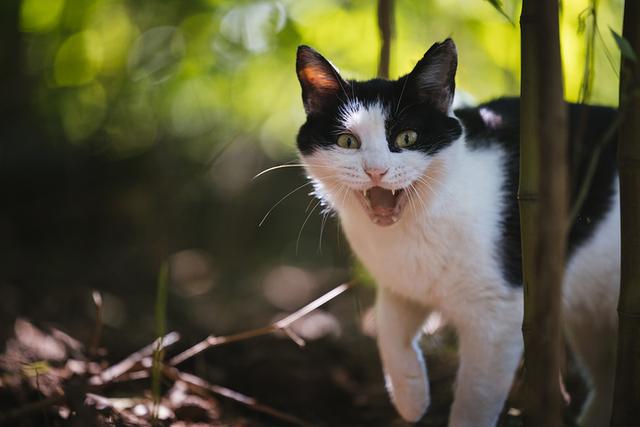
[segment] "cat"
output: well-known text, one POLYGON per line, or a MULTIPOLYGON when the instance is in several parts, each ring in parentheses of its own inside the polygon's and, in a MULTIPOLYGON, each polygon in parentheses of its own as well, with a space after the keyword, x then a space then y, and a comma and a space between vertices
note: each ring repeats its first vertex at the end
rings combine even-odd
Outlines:
MULTIPOLYGON (((399 415, 412 423, 422 418, 431 401, 425 360, 416 342, 428 311, 437 310, 455 327, 459 342, 460 362, 449 423, 453 427, 491 427, 497 423, 523 351, 522 333, 523 301, 519 217, 517 198, 519 147, 519 99, 502 98, 476 107, 452 111, 458 58, 454 42, 449 39, 433 45, 410 73, 396 80, 375 79, 362 82, 343 79, 330 62, 307 45, 298 47, 296 68, 307 118, 296 137, 299 155, 315 187, 315 194, 337 214, 352 249, 377 282, 376 312, 379 349, 388 390, 399 415)), ((564 328, 569 342, 592 390, 580 418, 581 426, 607 426, 612 403, 620 255, 619 191, 615 143, 603 149, 588 194, 570 231, 563 292, 564 328)), ((580 188, 593 152, 616 115, 613 109, 569 104, 573 195, 580 188)))

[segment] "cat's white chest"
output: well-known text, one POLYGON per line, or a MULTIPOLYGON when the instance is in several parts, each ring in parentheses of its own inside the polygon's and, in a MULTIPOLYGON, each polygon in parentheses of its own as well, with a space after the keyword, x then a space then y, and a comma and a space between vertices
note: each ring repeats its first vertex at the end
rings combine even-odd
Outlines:
POLYGON ((492 273, 485 270, 492 261, 486 257, 487 249, 476 238, 465 233, 468 229, 457 228, 455 220, 449 223, 441 223, 437 228, 433 225, 407 226, 401 223, 387 229, 377 230, 367 224, 362 224, 352 229, 345 225, 346 233, 355 252, 376 280, 377 284, 409 299, 425 305, 446 310, 446 306, 457 306, 480 278, 492 273))

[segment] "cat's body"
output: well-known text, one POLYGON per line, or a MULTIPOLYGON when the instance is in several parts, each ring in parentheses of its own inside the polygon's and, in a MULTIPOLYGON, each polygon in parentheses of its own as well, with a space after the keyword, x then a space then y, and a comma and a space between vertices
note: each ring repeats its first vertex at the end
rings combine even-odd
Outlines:
MULTIPOLYGON (((415 342, 428 311, 437 309, 455 328, 459 337, 461 361, 449 426, 491 427, 496 423, 521 356, 523 300, 521 282, 519 223, 517 203, 518 147, 518 100, 501 100, 473 108, 450 112, 457 57, 451 40, 433 46, 410 74, 396 81, 345 82, 324 58, 306 47, 298 51, 298 71, 308 118, 297 139, 301 156, 321 198, 336 211, 352 248, 380 286, 376 307, 379 346, 390 392, 397 409, 406 420, 418 420, 429 405, 428 381, 422 356, 415 342)), ((569 253, 563 293, 566 333, 594 388, 584 419, 584 425, 603 426, 608 420, 612 390, 613 344, 619 273, 619 205, 614 146, 604 150, 589 193, 579 217, 570 234, 569 253)), ((590 156, 614 115, 608 109, 571 106, 572 135, 580 134, 582 151, 574 156, 575 182, 582 182, 590 156)))

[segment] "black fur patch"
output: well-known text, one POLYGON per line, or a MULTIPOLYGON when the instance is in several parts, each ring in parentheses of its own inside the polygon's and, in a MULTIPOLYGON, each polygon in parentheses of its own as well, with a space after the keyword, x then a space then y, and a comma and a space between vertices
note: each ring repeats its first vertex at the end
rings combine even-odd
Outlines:
POLYGON ((404 92, 406 76, 396 81, 376 79, 364 82, 348 81, 343 91, 330 100, 324 99, 323 109, 307 115, 307 120, 300 129, 297 139, 298 148, 302 154, 309 154, 318 149, 335 145, 339 134, 340 124, 338 111, 351 100, 355 100, 365 106, 380 102, 389 110, 389 116, 385 124, 389 149, 393 152, 401 151, 395 144, 396 137, 402 130, 415 130, 419 136, 417 142, 405 150, 419 150, 429 154, 433 154, 445 147, 460 136, 461 130, 459 122, 443 113, 429 103, 404 92))
MULTIPOLYGON (((458 109, 455 114, 463 122, 469 147, 480 150, 498 146, 504 150, 507 156, 505 189, 505 208, 503 213, 502 238, 499 248, 499 254, 505 279, 514 286, 520 286, 522 282, 521 245, 518 202, 517 197, 519 173, 519 100, 514 98, 504 98, 487 103, 475 108, 458 109), (486 117, 481 116, 481 108, 491 113, 498 119, 497 123, 487 124, 486 117)), ((603 107, 569 104, 570 131, 569 136, 571 207, 575 202, 576 196, 586 176, 588 165, 596 148, 613 122, 616 114, 614 109, 603 107)), ((611 142, 605 147, 600 156, 597 168, 583 205, 576 220, 572 225, 569 235, 567 261, 571 259, 577 248, 589 240, 610 208, 615 194, 617 173, 616 157, 617 149, 615 142, 611 142)))
POLYGON ((313 150, 334 145, 340 132, 339 109, 350 102, 356 101, 365 106, 381 102, 390 112, 385 124, 388 144, 392 153, 401 151, 395 144, 397 134, 406 130, 415 130, 418 136, 416 144, 404 149, 417 150, 432 154, 447 146, 460 135, 461 129, 458 121, 446 115, 453 98, 457 62, 456 46, 450 38, 432 46, 409 74, 395 81, 377 79, 361 82, 343 80, 336 69, 320 54, 308 46, 300 46, 297 53, 296 70, 301 85, 303 102, 308 119, 299 131, 297 142, 301 154, 310 154, 313 150))

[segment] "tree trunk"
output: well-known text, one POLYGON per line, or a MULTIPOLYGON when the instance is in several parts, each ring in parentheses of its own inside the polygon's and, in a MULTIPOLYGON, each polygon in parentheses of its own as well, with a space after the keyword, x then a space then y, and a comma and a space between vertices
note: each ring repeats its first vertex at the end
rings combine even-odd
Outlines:
POLYGON ((521 92, 520 167, 519 200, 521 224, 523 265, 524 305, 523 334, 525 350, 524 407, 525 426, 562 426, 562 403, 558 378, 560 370, 562 339, 560 322, 561 306, 561 285, 564 271, 567 225, 567 137, 566 106, 563 99, 563 86, 559 40, 558 0, 524 0, 521 18, 521 37, 522 67, 521 92))
MULTIPOLYGON (((620 100, 620 110, 623 115, 623 120, 619 132, 618 158, 620 181, 621 225, 621 284, 618 308, 618 330, 617 361, 614 398, 611 427, 637 425, 640 419, 640 92, 640 64, 623 57, 621 65, 620 100)), ((640 2, 627 0, 624 9, 623 37, 628 40, 637 56, 640 52, 640 2)))
POLYGON ((389 74, 391 54, 391 42, 393 37, 394 19, 394 0, 378 0, 378 8, 377 12, 381 43, 377 75, 381 78, 389 79, 389 74))

